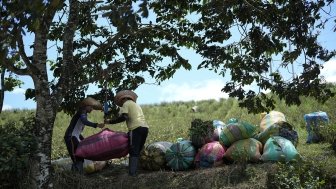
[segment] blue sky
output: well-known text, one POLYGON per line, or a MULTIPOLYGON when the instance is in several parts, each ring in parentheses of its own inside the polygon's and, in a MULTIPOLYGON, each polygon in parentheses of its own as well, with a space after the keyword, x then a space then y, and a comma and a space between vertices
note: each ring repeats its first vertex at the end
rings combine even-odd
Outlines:
MULTIPOLYGON (((179 70, 172 79, 162 82, 160 86, 156 85, 148 84, 141 86, 135 91, 139 96, 138 101, 139 104, 156 104, 164 102, 185 101, 197 101, 201 100, 226 98, 227 94, 221 92, 221 88, 224 86, 227 79, 221 77, 210 71, 204 70, 197 70, 193 69, 192 71, 179 70)), ((24 92, 28 88, 33 88, 32 80, 28 77, 23 77, 21 78, 25 83, 21 88, 17 88, 12 92, 6 92, 5 95, 4 105, 3 109, 35 109, 36 104, 33 100, 25 100, 24 92)), ((321 74, 324 75, 327 81, 332 82, 336 82, 336 58, 330 61, 325 63, 321 74)), ((91 87, 90 91, 100 90, 95 87, 91 87)), ((194 65, 197 65, 198 59, 196 59, 194 65)))
MULTIPOLYGON (((221 92, 222 89, 228 79, 220 76, 209 70, 197 70, 196 67, 201 61, 201 57, 190 50, 183 50, 183 55, 188 58, 193 67, 192 71, 187 71, 182 69, 177 71, 173 78, 162 82, 160 86, 151 84, 145 84, 141 86, 135 91, 138 95, 138 104, 158 104, 163 102, 186 101, 195 101, 213 99, 217 100, 221 98, 225 98, 229 95, 221 92)), ((33 83, 30 77, 19 77, 25 83, 19 88, 15 88, 15 90, 11 92, 5 92, 4 104, 3 108, 4 110, 13 109, 35 109, 36 103, 32 100, 25 100, 24 92, 28 88, 34 88, 33 83)), ((319 39, 319 42, 330 50, 336 49, 336 33, 332 31, 333 25, 326 28, 319 39)), ((324 68, 321 73, 328 82, 336 82, 336 58, 324 63, 324 68)), ((291 70, 281 70, 282 74, 290 77, 291 73, 291 70)), ((294 72, 298 74, 300 67, 298 62, 294 67, 294 72)), ((93 86, 89 88, 90 93, 99 90, 97 87, 93 86)), ((32 38, 24 38, 24 42, 29 44, 32 42, 32 38)), ((278 61, 274 61, 273 69, 277 69, 278 61)), ((50 48, 50 52, 55 51, 55 49, 50 48)), ((254 86, 248 86, 252 88, 254 86)))

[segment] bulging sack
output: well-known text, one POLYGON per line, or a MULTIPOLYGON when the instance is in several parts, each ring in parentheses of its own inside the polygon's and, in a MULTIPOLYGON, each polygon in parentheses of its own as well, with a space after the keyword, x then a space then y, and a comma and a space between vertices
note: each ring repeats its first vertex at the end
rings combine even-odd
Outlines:
POLYGON ((191 142, 192 141, 187 140, 183 140, 173 144, 169 149, 167 149, 165 156, 167 163, 167 164, 171 169, 176 171, 189 169, 193 163, 195 156, 196 152, 194 147, 191 142))
POLYGON ((262 132, 258 133, 254 138, 261 142, 262 142, 263 146, 269 138, 273 136, 280 136, 285 138, 291 141, 294 145, 295 146, 297 146, 298 142, 298 135, 293 126, 286 122, 280 121, 276 123, 275 123, 267 128, 262 132))
POLYGON ((276 123, 281 121, 286 122, 286 118, 284 114, 282 112, 274 111, 270 111, 269 113, 264 115, 261 120, 260 125, 260 132, 262 132, 266 130, 267 128, 276 123))
POLYGON ((263 153, 261 157, 262 162, 263 161, 286 161, 288 162, 294 160, 298 160, 301 158, 300 155, 291 141, 287 139, 280 136, 271 136, 273 137, 269 138, 263 148, 263 153))
POLYGON ((110 130, 106 128, 100 132, 86 138, 80 142, 76 151, 75 155, 89 160, 98 161, 103 161, 126 156, 128 153, 128 138, 127 133, 123 132, 118 132, 110 130))
POLYGON ((241 122, 234 122, 230 123, 223 128, 223 130, 220 135, 219 140, 225 147, 228 147, 235 142, 239 140, 251 138, 255 135, 257 130, 257 126, 253 125, 243 121, 239 121, 241 122))
POLYGON ((155 142, 148 145, 145 149, 141 151, 140 158, 140 164, 142 167, 143 168, 147 170, 152 170, 156 171, 158 170, 167 168, 165 156, 166 152, 173 144, 174 143, 169 142, 161 141, 159 142, 155 142))
POLYGON ((260 159, 262 153, 263 147, 262 143, 259 141, 253 138, 247 138, 249 139, 245 139, 239 140, 233 143, 227 150, 224 155, 225 158, 230 161, 245 162, 258 162, 260 159))
POLYGON ((88 174, 100 171, 107 165, 107 161, 95 161, 84 159, 84 163, 83 166, 85 173, 89 173, 88 174))
POLYGON ((196 167, 207 168, 220 165, 223 163, 223 158, 225 151, 225 147, 222 146, 219 141, 214 141, 204 145, 199 151, 195 157, 195 161, 196 167))

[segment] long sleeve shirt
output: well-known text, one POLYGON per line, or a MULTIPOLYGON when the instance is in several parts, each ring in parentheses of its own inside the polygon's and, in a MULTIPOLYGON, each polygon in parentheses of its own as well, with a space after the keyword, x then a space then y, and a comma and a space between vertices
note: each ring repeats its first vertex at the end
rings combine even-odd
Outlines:
POLYGON ((80 142, 81 140, 81 134, 86 126, 89 126, 95 128, 97 127, 97 123, 94 123, 88 120, 87 117, 87 112, 79 111, 72 117, 72 119, 67 129, 64 138, 75 136, 80 142))

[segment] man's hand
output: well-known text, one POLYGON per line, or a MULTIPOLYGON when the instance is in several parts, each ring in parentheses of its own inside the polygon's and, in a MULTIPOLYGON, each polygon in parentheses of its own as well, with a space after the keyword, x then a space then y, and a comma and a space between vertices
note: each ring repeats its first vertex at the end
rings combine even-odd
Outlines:
POLYGON ((103 128, 104 128, 105 124, 104 123, 100 123, 96 125, 98 126, 96 127, 103 128))
POLYGON ((110 124, 111 119, 104 119, 104 124, 110 124))

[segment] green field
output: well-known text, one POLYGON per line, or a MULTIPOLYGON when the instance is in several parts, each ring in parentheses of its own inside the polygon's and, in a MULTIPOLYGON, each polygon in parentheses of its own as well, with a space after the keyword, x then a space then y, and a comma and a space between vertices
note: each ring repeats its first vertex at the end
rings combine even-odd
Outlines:
MULTIPOLYGON (((197 103, 193 102, 184 102, 164 103, 152 105, 143 105, 142 107, 150 128, 150 132, 147 140, 147 144, 158 141, 166 141, 175 142, 177 138, 183 138, 188 139, 189 128, 190 128, 192 119, 211 120, 220 120, 224 122, 228 121, 231 118, 235 118, 246 121, 255 125, 260 125, 260 115, 248 114, 247 111, 238 107, 238 102, 232 99, 223 99, 219 101, 212 100, 197 102, 198 112, 195 113, 190 109, 197 103)), ((323 105, 311 100, 303 100, 303 104, 299 107, 295 106, 289 107, 280 102, 279 101, 276 110, 284 113, 289 123, 293 125, 299 134, 300 144, 298 147, 299 151, 304 146, 303 150, 307 148, 305 142, 307 135, 305 128, 305 123, 303 117, 305 114, 317 111, 322 111, 327 112, 330 120, 329 126, 335 127, 335 101, 332 99, 323 105)), ((71 117, 63 113, 59 113, 56 118, 53 135, 53 145, 52 158, 55 159, 67 156, 67 154, 63 140, 64 133, 70 121, 71 117)), ((103 112, 96 111, 89 114, 89 119, 95 122, 103 122, 103 112)), ((126 125, 122 123, 115 125, 106 125, 106 127, 112 130, 122 131, 126 131, 126 125)), ((97 129, 86 127, 84 131, 84 136, 88 136, 101 131, 97 129)))
MULTIPOLYGON (((249 114, 245 109, 239 108, 237 100, 231 99, 222 99, 219 101, 212 100, 193 102, 181 102, 165 103, 149 105, 142 105, 143 110, 150 127, 150 132, 146 144, 148 144, 159 141, 165 141, 174 142, 179 138, 189 139, 189 129, 191 125, 191 121, 195 119, 208 120, 220 120, 225 122, 232 118, 236 118, 258 126, 260 122, 260 115, 249 114), (191 108, 196 105, 198 106, 198 112, 193 112, 191 108)), ((303 159, 313 163, 331 177, 336 174, 336 153, 332 149, 330 143, 325 142, 314 144, 306 144, 307 133, 305 127, 303 116, 308 113, 319 111, 327 112, 330 121, 327 127, 335 128, 335 112, 336 98, 331 99, 324 104, 321 104, 308 98, 303 98, 301 106, 286 106, 283 102, 278 101, 275 110, 284 113, 289 123, 295 127, 299 135, 299 142, 297 149, 303 159)), ((68 157, 65 145, 63 141, 63 135, 72 117, 63 113, 58 113, 55 123, 53 132, 52 151, 52 159, 56 159, 68 157)), ((14 110, 16 111, 6 111, 2 113, 0 121, 21 116, 31 111, 14 110)), ((95 179, 108 179, 114 177, 115 173, 111 170, 103 173, 104 177, 96 175, 87 177, 88 181, 81 181, 82 184, 88 182, 93 182, 90 178, 95 179)), ((103 112, 95 111, 88 116, 90 120, 96 122, 103 122, 103 112)), ((107 128, 118 131, 126 131, 126 127, 125 123, 114 125, 106 125, 107 128)), ((100 129, 85 127, 84 136, 89 136, 100 131, 100 129)), ((62 182, 70 182, 62 179, 66 177, 63 173, 59 173, 57 180, 62 187, 62 182)), ((143 177, 148 177, 149 180, 158 177, 154 172, 153 176, 149 173, 143 177)), ((217 169, 212 169, 215 171, 207 174, 215 174, 217 169)), ((124 187, 128 185, 125 183, 121 183, 124 187)), ((178 173, 171 172, 170 176, 178 173)), ((259 188, 257 184, 254 188, 259 188)), ((175 184, 170 187, 174 188, 175 184)), ((253 182, 258 184, 258 181, 253 182)), ((179 174, 186 174, 184 172, 179 174)), ((174 182, 181 182, 175 180, 174 182)), ((256 165, 257 167, 262 165, 256 165)), ((194 174, 191 170, 191 174, 194 174)))

